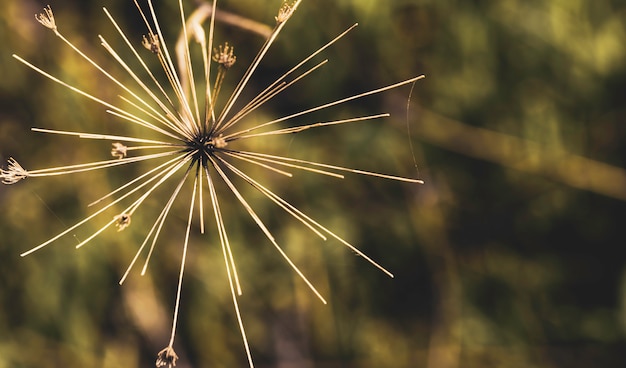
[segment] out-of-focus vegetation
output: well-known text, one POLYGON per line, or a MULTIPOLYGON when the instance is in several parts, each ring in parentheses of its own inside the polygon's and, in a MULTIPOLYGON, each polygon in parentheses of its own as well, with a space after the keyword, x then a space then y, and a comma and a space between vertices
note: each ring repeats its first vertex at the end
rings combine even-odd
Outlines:
MULTIPOLYGON (((390 120, 307 132, 289 139, 257 142, 273 152, 388 173, 416 176, 409 139, 412 143, 423 187, 353 176, 340 180, 299 173, 291 180, 267 173, 263 181, 396 273, 391 280, 334 241, 322 242, 259 195, 251 201, 281 243, 330 302, 323 306, 285 264, 226 189, 220 192, 243 283, 242 312, 258 367, 626 367, 626 291, 624 218, 626 207, 626 3, 615 0, 488 1, 438 0, 305 0, 266 58, 252 88, 257 89, 357 20, 359 28, 326 53, 331 63, 255 115, 256 119, 284 114, 425 73, 428 78, 416 84, 406 125, 408 87, 318 114, 320 120, 390 111, 390 120)), ((148 274, 141 278, 136 270, 123 287, 116 284, 164 203, 155 198, 124 232, 107 231, 79 252, 74 249, 76 240, 68 237, 24 259, 18 256, 92 212, 86 205, 123 183, 132 171, 112 170, 57 178, 31 179, 0 189, 0 367, 148 367, 167 341, 186 216, 184 196, 160 241, 148 274)), ((10 57, 14 52, 60 77, 113 101, 120 91, 32 18, 46 3, 30 0, 0 0, 0 154, 3 163, 12 156, 28 169, 107 159, 109 144, 32 133, 30 126, 89 132, 129 132, 100 106, 38 75, 10 57)), ((180 325, 175 347, 182 367, 245 367, 245 357, 231 303, 217 236, 213 230, 194 237, 184 286, 180 325)), ((100 7, 106 6, 137 43, 145 32, 131 0, 73 1, 50 1, 63 34, 118 76, 124 73, 99 45, 98 34, 120 43, 100 7)), ((217 37, 235 45, 239 61, 228 76, 226 90, 235 83, 262 42, 258 36, 220 24, 217 37)), ((279 1, 223 0, 223 10, 272 25, 279 1)), ((157 1, 161 21, 172 37, 177 37, 176 1, 157 1)), ((97 221, 74 234, 83 239, 103 224, 97 221)))

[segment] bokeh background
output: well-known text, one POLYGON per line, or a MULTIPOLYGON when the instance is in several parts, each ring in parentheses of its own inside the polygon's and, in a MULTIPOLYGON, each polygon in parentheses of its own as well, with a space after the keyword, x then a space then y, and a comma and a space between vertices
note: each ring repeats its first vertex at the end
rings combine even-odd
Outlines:
MULTIPOLYGON (((352 242, 395 274, 392 280, 331 239, 325 243, 259 195, 237 183, 288 253, 330 302, 323 306, 284 262, 225 188, 219 190, 244 289, 240 304, 257 367, 626 367, 626 260, 624 227, 626 216, 626 2, 615 0, 502 0, 498 1, 426 0, 305 0, 269 53, 249 88, 249 96, 357 20, 360 27, 322 55, 331 63, 250 117, 249 125, 424 73, 428 77, 416 84, 407 110, 410 86, 320 112, 292 124, 385 112, 393 114, 386 120, 308 131, 295 136, 251 141, 252 149, 424 179, 422 186, 351 175, 342 180, 296 172, 292 179, 243 166, 294 204, 352 242)), ((117 283, 169 194, 167 189, 147 202, 126 231, 109 230, 78 251, 73 246, 111 219, 105 215, 26 259, 18 255, 65 229, 94 211, 86 205, 146 169, 141 166, 53 178, 31 179, 0 188, 0 367, 149 367, 168 340, 190 188, 174 208, 146 277, 135 271, 121 288, 117 283)), ((69 1, 0 0, 0 159, 14 158, 29 169, 108 159, 110 143, 32 133, 30 127, 122 134, 145 134, 105 113, 104 108, 38 75, 11 57, 14 52, 69 82, 114 102, 120 91, 32 17, 50 2, 62 33, 111 72, 131 82, 99 45, 98 33, 117 46, 122 44, 100 8, 105 5, 137 44, 145 31, 131 0, 69 1)), ((247 366, 211 216, 207 216, 207 235, 193 234, 175 348, 182 367, 240 367, 247 366)), ((217 38, 235 45, 239 61, 226 77, 225 91, 232 87, 264 40, 257 34, 219 23, 217 38)), ((222 10, 271 26, 280 1, 223 0, 222 10)), ((170 40, 179 35, 175 0, 155 4, 170 40)))

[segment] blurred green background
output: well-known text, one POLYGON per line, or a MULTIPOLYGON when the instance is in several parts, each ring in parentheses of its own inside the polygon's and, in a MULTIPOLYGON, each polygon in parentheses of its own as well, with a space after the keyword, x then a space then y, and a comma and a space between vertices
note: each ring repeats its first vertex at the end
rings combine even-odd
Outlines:
MULTIPOLYGON (((396 274, 391 280, 335 241, 324 242, 251 190, 243 190, 280 243, 330 302, 323 306, 279 256, 224 187, 220 194, 244 289, 240 304, 257 367, 626 367, 626 280, 625 263, 626 171, 626 2, 614 0, 502 0, 498 1, 424 0, 304 0, 262 65, 249 90, 251 94, 357 20, 359 27, 324 54, 331 63, 250 117, 258 122, 422 74, 428 77, 416 84, 407 118, 409 86, 324 111, 293 124, 390 111, 391 119, 305 132, 296 136, 254 142, 254 149, 380 172, 423 178, 427 184, 418 186, 350 175, 341 180, 298 172, 290 179, 248 168, 278 193, 344 237, 396 274), (416 174, 410 141, 419 169, 416 174)), ((157 352, 167 344, 189 196, 184 194, 175 208, 146 277, 135 271, 121 288, 117 283, 167 197, 167 191, 148 202, 125 232, 107 231, 80 251, 75 249, 72 235, 27 258, 18 255, 51 237, 94 211, 86 205, 142 171, 141 167, 29 180, 0 188, 0 367, 151 367, 157 352)), ((27 170, 109 158, 110 143, 31 133, 32 126, 67 130, 137 134, 95 104, 38 75, 11 57, 14 52, 48 71, 113 102, 120 91, 32 18, 48 3, 29 0, 0 0, 0 159, 16 158, 27 170)), ((193 236, 175 347, 182 367, 244 367, 246 363, 212 218, 207 215, 208 234, 193 236)), ((125 75, 99 45, 98 34, 122 45, 100 7, 106 6, 137 44, 145 30, 130 0, 78 1, 51 1, 61 32, 115 75, 125 75)), ((235 44, 238 60, 224 83, 228 92, 264 40, 233 26, 218 25, 217 39, 235 44)), ((223 0, 222 9, 271 26, 280 1, 223 0)), ((179 32, 175 0, 156 1, 161 21, 171 38, 179 32)), ((109 220, 105 215, 75 233, 82 240, 109 220)))

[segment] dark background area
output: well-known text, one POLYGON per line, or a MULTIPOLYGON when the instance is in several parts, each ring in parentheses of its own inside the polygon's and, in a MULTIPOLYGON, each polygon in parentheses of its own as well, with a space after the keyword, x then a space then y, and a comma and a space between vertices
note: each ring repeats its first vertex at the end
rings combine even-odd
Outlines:
MULTIPOLYGON (((353 175, 342 180, 294 171, 293 179, 247 167, 272 189, 395 273, 392 280, 336 241, 320 239, 261 196, 243 190, 279 242, 330 303, 323 306, 280 257, 225 186, 218 189, 244 289, 240 305, 257 367, 626 367, 626 275, 624 265, 626 202, 626 2, 606 0, 495 1, 361 0, 304 0, 266 57, 246 93, 253 97, 278 75, 357 21, 360 26, 317 59, 329 58, 329 64, 253 114, 250 125, 426 73, 427 78, 416 83, 407 112, 410 85, 303 117, 294 124, 388 112, 393 116, 383 120, 307 131, 293 136, 253 141, 252 149, 367 170, 425 179, 424 186, 353 175)), ((32 178, 0 189, 0 367, 149 367, 168 340, 190 193, 184 194, 174 208, 145 277, 136 268, 122 287, 118 282, 168 197, 152 197, 123 233, 111 228, 80 250, 73 247, 111 219, 102 217, 25 259, 18 256, 95 211, 86 205, 124 183, 144 166, 48 178, 32 178)), ((32 18, 48 3, 29 0, 0 0, 0 159, 16 158, 27 170, 109 159, 110 143, 33 133, 30 127, 117 134, 142 134, 106 113, 106 109, 37 74, 11 57, 14 52, 54 75, 112 102, 123 92, 32 18)), ((182 367, 234 367, 247 366, 213 221, 207 209, 207 235, 194 226, 175 348, 182 367)), ((146 32, 131 0, 73 1, 50 1, 60 32, 123 82, 132 82, 100 45, 99 34, 121 49, 123 45, 101 8, 105 5, 137 46, 146 32)), ((215 40, 235 45, 237 60, 222 88, 230 92, 264 40, 259 35, 219 23, 215 40)), ((272 26, 280 1, 223 0, 221 9, 272 26)), ((171 40, 180 30, 175 0, 156 2, 162 26, 171 40)))

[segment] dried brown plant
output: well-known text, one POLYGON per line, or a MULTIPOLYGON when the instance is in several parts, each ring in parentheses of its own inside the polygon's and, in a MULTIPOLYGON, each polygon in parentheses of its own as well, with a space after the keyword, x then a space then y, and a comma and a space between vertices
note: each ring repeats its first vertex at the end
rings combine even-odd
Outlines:
POLYGON ((111 159, 27 171, 12 157, 0 173, 3 184, 14 184, 26 178, 45 177, 104 169, 140 162, 153 164, 150 169, 94 202, 99 209, 61 233, 25 252, 25 256, 43 248, 97 217, 105 215, 121 205, 124 209, 111 217, 105 225, 77 245, 78 249, 112 226, 121 231, 131 225, 131 220, 149 197, 154 197, 167 181, 176 183, 174 191, 167 196, 162 209, 121 279, 121 285, 139 259, 144 256, 143 275, 171 210, 186 183, 192 183, 186 230, 182 238, 182 252, 170 340, 158 356, 156 367, 175 366, 178 357, 173 349, 192 224, 198 224, 201 232, 205 231, 205 211, 212 212, 219 237, 233 302, 249 365, 254 366, 237 298, 242 294, 235 258, 231 248, 222 214, 223 201, 217 196, 216 185, 223 185, 232 192, 241 206, 266 236, 268 241, 324 304, 324 298, 283 250, 261 218, 244 197, 232 178, 245 182, 322 239, 333 238, 390 276, 390 272, 329 229, 294 206, 237 166, 236 162, 245 162, 288 177, 293 175, 287 170, 302 170, 343 179, 344 174, 357 174, 412 183, 422 183, 420 179, 407 178, 290 157, 239 149, 238 144, 249 139, 298 133, 306 130, 341 124, 366 122, 387 117, 387 113, 336 120, 281 126, 312 113, 415 82, 424 76, 418 76, 393 84, 309 108, 269 121, 252 124, 246 120, 250 114, 326 64, 326 59, 304 70, 305 65, 352 30, 355 24, 301 61, 240 108, 243 93, 269 50, 302 1, 281 4, 275 19, 275 25, 257 55, 224 103, 217 103, 227 73, 236 61, 235 48, 227 42, 216 46, 214 40, 217 0, 211 6, 208 17, 186 17, 182 0, 178 0, 181 32, 182 46, 176 48, 177 66, 165 40, 152 0, 147 1, 147 11, 134 0, 148 33, 135 44, 105 7, 104 12, 128 49, 118 51, 100 35, 101 45, 126 73, 131 83, 122 82, 83 52, 61 33, 51 8, 47 7, 35 18, 121 90, 120 101, 110 101, 65 82, 15 54, 17 60, 44 76, 105 107, 108 113, 128 124, 136 125, 160 139, 150 139, 140 136, 129 136, 33 128, 35 132, 72 136, 84 139, 111 141, 111 159), (162 68, 159 72, 149 68, 147 58, 157 58, 162 68), (199 64, 192 61, 191 48, 196 48, 202 56, 199 64), (125 60, 122 55, 131 55, 132 62, 125 60), (134 70, 131 65, 141 65, 140 70, 134 70), (167 85, 160 83, 165 78, 167 85))

